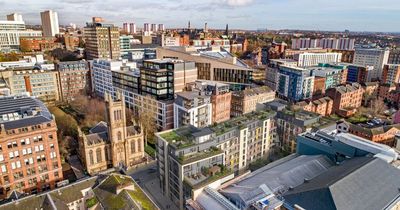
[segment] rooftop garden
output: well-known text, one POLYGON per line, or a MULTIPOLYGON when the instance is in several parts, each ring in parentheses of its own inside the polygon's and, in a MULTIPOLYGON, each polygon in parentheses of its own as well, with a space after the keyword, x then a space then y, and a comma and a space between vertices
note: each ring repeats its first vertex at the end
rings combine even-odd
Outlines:
POLYGON ((211 150, 199 152, 192 155, 183 156, 179 156, 178 159, 179 162, 184 165, 189 163, 204 159, 205 158, 210 157, 223 153, 223 151, 215 147, 213 147, 209 149, 211 150))
POLYGON ((178 130, 180 131, 174 130, 161 134, 160 135, 163 139, 167 141, 178 149, 180 149, 194 145, 194 141, 190 139, 190 133, 192 132, 184 130, 186 128, 182 128, 178 130))
POLYGON ((245 128, 247 125, 246 123, 250 121, 257 120, 265 120, 272 116, 275 112, 271 111, 269 111, 263 110, 265 111, 261 111, 249 113, 245 115, 233 118, 230 120, 223 123, 217 124, 212 126, 211 129, 218 135, 220 135, 232 128, 237 127, 241 129, 245 128))

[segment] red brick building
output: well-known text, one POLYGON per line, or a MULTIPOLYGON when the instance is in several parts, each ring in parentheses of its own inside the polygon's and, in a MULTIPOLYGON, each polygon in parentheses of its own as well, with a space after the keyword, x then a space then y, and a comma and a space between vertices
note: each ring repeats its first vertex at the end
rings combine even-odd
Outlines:
POLYGON ((333 102, 334 101, 330 98, 328 97, 324 97, 310 102, 299 102, 297 105, 306 111, 317 113, 323 116, 328 116, 332 114, 333 102))
POLYGON ((364 90, 360 84, 358 83, 351 83, 353 84, 349 84, 340 86, 333 88, 328 89, 326 92, 326 96, 330 97, 333 101, 333 106, 332 111, 337 114, 341 116, 346 117, 351 115, 355 113, 357 108, 358 108, 362 105, 362 101, 364 90))
POLYGON ((20 50, 24 52, 40 51, 44 52, 42 51, 52 50, 58 48, 63 46, 61 44, 56 42, 56 38, 54 37, 20 37, 20 50))
POLYGON ((26 96, 21 96, 17 97, 6 97, 0 99, 0 158, 0 198, 6 198, 14 191, 24 193, 39 192, 48 189, 55 188, 57 182, 63 180, 63 176, 62 171, 57 138, 57 126, 54 117, 40 100, 26 96))

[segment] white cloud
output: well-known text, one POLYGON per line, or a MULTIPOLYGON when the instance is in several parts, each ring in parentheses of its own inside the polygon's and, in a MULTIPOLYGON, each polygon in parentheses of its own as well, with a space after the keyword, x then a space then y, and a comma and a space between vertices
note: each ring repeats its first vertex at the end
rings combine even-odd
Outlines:
POLYGON ((242 6, 247 5, 253 2, 253 0, 224 0, 225 2, 226 3, 231 6, 242 6))

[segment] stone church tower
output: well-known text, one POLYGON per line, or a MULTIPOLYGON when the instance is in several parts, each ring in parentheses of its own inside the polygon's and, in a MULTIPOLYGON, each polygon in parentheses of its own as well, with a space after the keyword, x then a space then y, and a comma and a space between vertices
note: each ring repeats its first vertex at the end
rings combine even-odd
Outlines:
POLYGON ((106 94, 106 102, 107 118, 106 118, 108 126, 108 130, 109 138, 111 145, 112 163, 113 167, 127 167, 128 163, 126 162, 127 158, 125 157, 127 149, 126 150, 127 145, 126 138, 127 137, 126 132, 126 126, 125 105, 123 95, 117 92, 116 100, 113 100, 111 94, 106 94))
POLYGON ((88 173, 91 174, 95 174, 106 169, 111 168, 127 169, 142 163, 146 162, 144 147, 143 131, 140 126, 134 125, 130 126, 126 126, 125 104, 123 95, 118 91, 115 99, 108 93, 105 94, 106 108, 106 122, 100 122, 94 127, 90 129, 88 135, 79 130, 80 142, 79 140, 80 153, 80 157, 85 166, 88 173))

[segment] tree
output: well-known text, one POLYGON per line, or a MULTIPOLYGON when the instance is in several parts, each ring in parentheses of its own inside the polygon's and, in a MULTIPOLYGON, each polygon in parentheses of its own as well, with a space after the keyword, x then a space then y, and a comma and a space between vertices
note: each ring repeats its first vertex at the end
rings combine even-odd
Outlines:
POLYGON ((154 111, 152 110, 150 105, 152 100, 151 96, 145 96, 143 102, 143 106, 141 106, 134 117, 139 123, 142 127, 144 133, 145 145, 148 145, 148 141, 149 142, 153 144, 155 143, 154 138, 154 134, 157 129, 157 126, 155 120, 156 120, 156 116, 154 111))
POLYGON ((386 105, 382 99, 374 99, 371 103, 371 109, 373 116, 375 116, 381 114, 386 110, 387 110, 387 109, 386 105))

